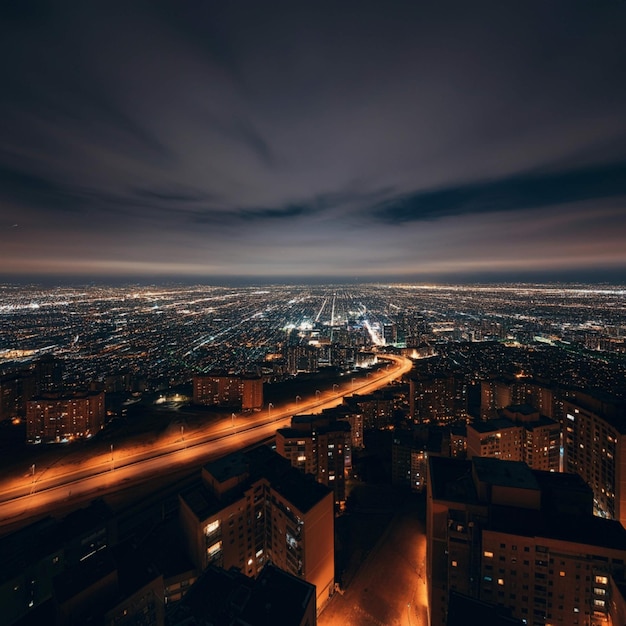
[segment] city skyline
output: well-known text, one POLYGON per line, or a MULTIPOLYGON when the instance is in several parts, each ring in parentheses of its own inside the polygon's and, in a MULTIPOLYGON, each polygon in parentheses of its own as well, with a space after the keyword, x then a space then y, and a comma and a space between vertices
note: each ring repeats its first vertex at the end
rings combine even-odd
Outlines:
POLYGON ((128 280, 266 281, 395 280, 418 281, 560 280, 626 282, 626 133, 625 43, 626 4, 528 3, 514 10, 497 3, 430 5, 423 3, 317 3, 309 8, 288 3, 200 4, 157 3, 62 5, 34 2, 2 7, 3 96, 0 105, 5 127, 0 155, 0 278, 11 281, 128 280))

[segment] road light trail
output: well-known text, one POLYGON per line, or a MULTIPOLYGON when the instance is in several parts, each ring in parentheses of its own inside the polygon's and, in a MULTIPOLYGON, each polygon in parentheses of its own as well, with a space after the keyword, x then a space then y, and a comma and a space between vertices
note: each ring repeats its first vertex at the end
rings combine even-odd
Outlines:
POLYGON ((386 359, 394 363, 396 367, 383 369, 354 387, 350 379, 339 388, 322 392, 317 390, 314 396, 282 406, 271 406, 272 410, 246 419, 241 426, 233 433, 233 417, 211 424, 200 433, 186 434, 184 441, 179 440, 167 442, 123 456, 116 457, 113 469, 109 449, 103 458, 96 457, 85 467, 74 468, 33 482, 30 473, 27 480, 12 481, 0 487, 0 526, 43 513, 50 513, 61 505, 68 506, 70 497, 76 500, 90 494, 94 497, 132 486, 169 471, 180 470, 259 442, 274 436, 277 428, 288 425, 292 416, 299 412, 317 413, 342 403, 344 397, 356 393, 365 394, 373 392, 409 372, 413 366, 410 359, 393 355, 380 355, 380 359, 386 359))

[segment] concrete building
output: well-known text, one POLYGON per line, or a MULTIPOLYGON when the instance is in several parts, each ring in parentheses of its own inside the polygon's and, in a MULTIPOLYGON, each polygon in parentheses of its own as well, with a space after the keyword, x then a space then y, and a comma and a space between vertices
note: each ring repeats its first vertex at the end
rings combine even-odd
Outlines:
POLYGON ((193 404, 234 408, 244 410, 257 410, 263 407, 263 381, 261 377, 236 375, 215 373, 215 374, 193 376, 193 404))
POLYGON ((563 401, 563 418, 565 471, 578 473, 592 489, 594 496, 594 505, 596 513, 602 516, 618 520, 626 527, 626 407, 608 398, 594 397, 588 394, 576 392, 563 401))
POLYGON ((536 408, 541 414, 554 419, 558 417, 555 407, 556 398, 554 390, 550 387, 532 379, 523 377, 511 377, 495 378, 481 381, 481 406, 480 411, 481 419, 491 419, 497 417, 498 410, 512 405, 522 405, 527 404, 536 408))
POLYGON ((528 405, 520 405, 501 409, 499 418, 480 422, 476 422, 467 425, 467 457, 471 458, 478 456, 499 458, 503 460, 524 461, 533 469, 552 471, 560 471, 562 467, 560 454, 561 428, 560 424, 544 416, 528 405))
POLYGON ((235 567, 248 576, 256 577, 268 562, 316 586, 316 603, 319 611, 334 592, 334 517, 333 496, 331 490, 300 473, 286 460, 265 446, 246 452, 234 453, 203 466, 201 480, 180 493, 180 519, 187 542, 189 555, 200 572, 211 564, 227 569, 235 567))
POLYGON ((352 450, 360 449, 364 449, 364 432, 363 434, 364 425, 363 414, 359 411, 345 404, 332 408, 323 410, 322 415, 327 416, 332 420, 349 422, 350 427, 351 446, 352 450))
POLYGON ((24 417, 27 398, 31 397, 34 393, 34 379, 30 373, 22 371, 0 376, 0 421, 24 417))
POLYGON ((49 442, 60 442, 88 438, 98 433, 104 427, 105 411, 105 392, 75 392, 68 394, 47 394, 35 397, 28 401, 26 409, 27 433, 27 443, 49 442))
POLYGON ((429 582, 429 601, 432 626, 446 625, 449 595, 455 592, 494 606, 508 609, 512 617, 534 626, 553 624, 594 626, 623 623, 626 550, 626 530, 617 522, 592 515, 592 492, 577 475, 531 470, 526 464, 489 458, 475 458, 470 461, 439 457, 430 457, 427 508, 427 571, 429 582))
POLYGON ((318 347, 307 345, 292 345, 286 347, 286 354, 287 370, 290 375, 295 375, 298 373, 309 373, 318 371, 319 367, 320 351, 318 347))
POLYGON ((360 413, 363 417, 363 428, 381 429, 387 427, 391 424, 394 410, 396 406, 396 401, 393 391, 389 389, 381 389, 374 393, 365 395, 355 394, 344 399, 345 404, 352 410, 360 413))
POLYGON ((420 375, 410 380, 409 404, 411 418, 417 423, 431 423, 440 424, 453 422, 467 417, 467 404, 465 390, 465 382, 458 376, 443 374, 434 374, 432 375, 420 375))
POLYGON ((258 410, 263 407, 263 380, 261 377, 253 376, 244 376, 241 380, 241 407, 243 411, 258 410))
POLYGON ((391 457, 391 471, 392 483, 409 487, 412 491, 421 492, 426 488, 428 465, 428 459, 430 455, 441 455, 448 456, 450 447, 448 433, 441 427, 422 425, 409 430, 395 430, 392 438, 391 457))
POLYGON ((335 420, 328 414, 298 415, 292 418, 291 427, 276 430, 276 451, 290 462, 292 466, 306 473, 314 476, 317 481, 333 490, 335 504, 341 506, 346 502, 345 479, 352 466, 351 445, 351 428, 348 421, 335 420))

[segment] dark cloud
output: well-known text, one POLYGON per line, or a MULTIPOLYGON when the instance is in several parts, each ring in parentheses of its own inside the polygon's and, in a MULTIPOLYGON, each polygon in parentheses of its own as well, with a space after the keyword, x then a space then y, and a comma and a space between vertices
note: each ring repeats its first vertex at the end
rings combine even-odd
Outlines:
POLYGON ((268 219, 272 220, 299 217, 313 212, 315 210, 311 207, 299 206, 289 206, 282 209, 267 209, 245 210, 241 212, 241 217, 245 219, 257 220, 264 219, 268 219))
POLYGON ((19 206, 27 208, 45 208, 55 212, 74 212, 79 210, 83 203, 72 190, 49 179, 47 177, 5 166, 0 166, 0 200, 5 204, 12 202, 19 206))
POLYGON ((530 210, 585 201, 617 197, 626 199, 626 162, 598 167, 539 175, 533 174, 521 175, 498 180, 458 186, 430 191, 422 191, 402 198, 390 200, 375 207, 372 212, 377 219, 390 223, 401 223, 424 220, 430 220, 457 215, 509 211, 530 210))

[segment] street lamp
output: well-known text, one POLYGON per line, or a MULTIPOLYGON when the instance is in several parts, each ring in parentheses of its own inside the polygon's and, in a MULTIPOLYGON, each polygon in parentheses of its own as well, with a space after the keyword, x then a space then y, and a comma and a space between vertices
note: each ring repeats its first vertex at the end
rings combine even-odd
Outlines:
POLYGON ((231 413, 231 422, 233 429, 235 426, 235 413, 231 413))
POLYGON ((316 399, 319 399, 320 395, 320 390, 317 390, 315 391, 316 399))
POLYGON ((301 400, 301 396, 297 395, 296 394, 295 401, 297 407, 299 400, 301 400))
POLYGON ((113 445, 111 442, 110 446, 111 462, 111 471, 113 471, 114 467, 114 460, 113 449, 113 445))
POLYGON ((354 388, 354 384, 356 379, 354 378, 351 379, 352 389, 354 388))
POLYGON ((333 386, 333 391, 334 393, 339 386, 337 383, 334 383, 333 386))
POLYGON ((268 405, 268 418, 270 415, 271 409, 275 407, 274 406, 271 402, 268 405))

